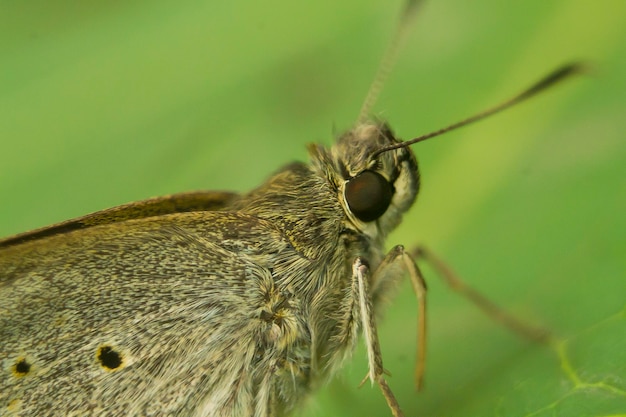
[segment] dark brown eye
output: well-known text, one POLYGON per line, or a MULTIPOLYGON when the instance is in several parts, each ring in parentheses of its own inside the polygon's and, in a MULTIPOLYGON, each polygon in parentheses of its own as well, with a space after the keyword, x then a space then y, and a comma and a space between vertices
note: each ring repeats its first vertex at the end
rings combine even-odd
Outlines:
POLYGON ((345 197, 349 207, 353 214, 360 220, 364 222, 369 222, 377 219, 384 214, 391 202, 393 194, 393 186, 381 175, 372 171, 364 171, 348 181, 345 187, 345 197))

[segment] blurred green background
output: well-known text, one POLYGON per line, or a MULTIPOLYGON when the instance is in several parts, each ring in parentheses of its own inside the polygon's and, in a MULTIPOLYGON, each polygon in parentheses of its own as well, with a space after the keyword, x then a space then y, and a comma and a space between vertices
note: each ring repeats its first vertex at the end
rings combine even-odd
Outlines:
MULTIPOLYGON (((597 64, 594 76, 572 80, 522 106, 484 122, 414 147, 421 164, 423 187, 417 203, 388 244, 428 244, 467 281, 521 317, 554 330, 567 344, 567 355, 517 339, 449 290, 429 270, 429 350, 425 392, 415 394, 412 381, 415 346, 416 303, 408 284, 403 285, 380 327, 385 366, 393 375, 389 382, 408 416, 626 416, 626 24, 626 1, 520 1, 426 1, 375 110, 405 139, 439 128, 508 97, 564 62, 583 58, 597 64)), ((115 2, 0 2, 0 235, 13 234, 130 201, 175 192, 202 189, 250 190, 285 162, 307 159, 305 144, 315 141, 331 144, 334 133, 351 127, 398 17, 401 1, 322 1, 304 3, 281 0, 216 2, 191 0, 115 2)), ((340 377, 310 400, 306 416, 390 416, 379 390, 356 386, 367 370, 362 347, 340 377)))

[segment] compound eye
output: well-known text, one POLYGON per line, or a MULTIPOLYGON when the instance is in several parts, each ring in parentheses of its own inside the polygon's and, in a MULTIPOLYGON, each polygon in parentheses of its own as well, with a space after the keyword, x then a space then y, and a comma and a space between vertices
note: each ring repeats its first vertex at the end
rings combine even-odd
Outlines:
POLYGON ((393 187, 383 176, 376 172, 372 171, 364 171, 348 181, 345 187, 345 198, 349 208, 358 219, 364 222, 370 222, 375 220, 382 216, 390 205, 393 194, 393 187))

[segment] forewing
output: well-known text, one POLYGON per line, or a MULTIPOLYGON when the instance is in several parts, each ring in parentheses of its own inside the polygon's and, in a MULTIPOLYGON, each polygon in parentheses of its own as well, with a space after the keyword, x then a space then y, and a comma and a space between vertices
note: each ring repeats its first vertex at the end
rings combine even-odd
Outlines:
MULTIPOLYGON (((294 255, 292 248, 272 225, 255 217, 227 211, 195 211, 105 222, 7 245, 0 250, 0 358, 3 366, 0 382, 0 402, 18 415, 69 415, 71 410, 105 415, 251 415, 263 371, 255 367, 260 308, 273 284, 271 269, 276 260, 294 255)), ((74 221, 103 218, 105 212, 74 221)))
POLYGON ((227 209, 238 199, 238 194, 229 192, 199 191, 173 194, 131 203, 103 210, 56 224, 6 238, 0 240, 0 249, 24 242, 95 226, 123 222, 128 220, 160 216, 168 214, 203 211, 217 211, 227 209))

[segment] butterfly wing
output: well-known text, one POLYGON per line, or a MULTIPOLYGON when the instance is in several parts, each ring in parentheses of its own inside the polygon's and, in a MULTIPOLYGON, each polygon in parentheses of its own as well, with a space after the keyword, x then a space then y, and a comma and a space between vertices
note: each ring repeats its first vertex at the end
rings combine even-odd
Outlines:
POLYGON ((31 231, 0 240, 0 249, 23 242, 94 226, 122 222, 127 220, 159 216, 167 214, 200 211, 217 211, 226 209, 239 199, 239 194, 228 192, 200 191, 173 194, 130 203, 93 213, 53 225, 31 231))
MULTIPOLYGON (((272 273, 274 265, 298 262, 300 257, 273 225, 256 217, 232 211, 156 211, 159 215, 128 215, 134 208, 104 211, 11 240, 5 240, 0 252, 0 356, 4 368, 0 377, 0 403, 5 404, 18 415, 65 415, 90 412, 96 415, 259 415, 268 415, 272 384, 263 383, 273 365, 262 352, 271 323, 260 319, 274 291, 272 273)), ((203 207, 226 208, 235 195, 226 195, 221 199, 204 198, 203 207)))

